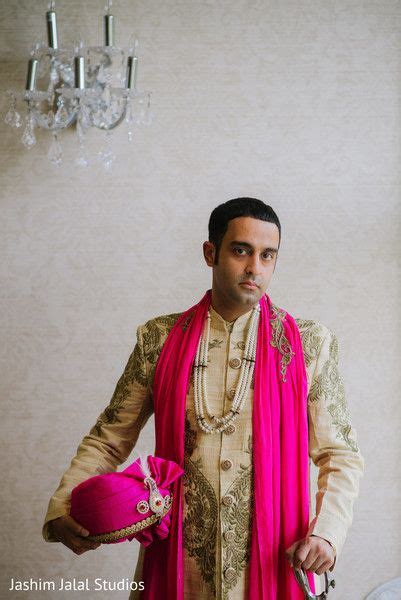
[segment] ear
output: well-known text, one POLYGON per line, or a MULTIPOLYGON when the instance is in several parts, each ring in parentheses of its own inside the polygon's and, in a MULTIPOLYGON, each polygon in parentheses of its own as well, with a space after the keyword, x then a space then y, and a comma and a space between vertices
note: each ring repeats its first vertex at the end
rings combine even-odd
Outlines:
POLYGON ((205 241, 203 244, 203 252, 205 260, 208 266, 212 267, 214 264, 215 255, 216 251, 214 243, 209 241, 205 241))

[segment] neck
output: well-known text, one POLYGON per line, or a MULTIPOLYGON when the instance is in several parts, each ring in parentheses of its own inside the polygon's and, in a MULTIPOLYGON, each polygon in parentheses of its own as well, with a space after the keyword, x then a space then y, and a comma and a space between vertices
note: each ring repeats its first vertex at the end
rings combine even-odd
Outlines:
POLYGON ((225 321, 231 322, 235 320, 239 317, 253 309, 258 303, 245 307, 231 306, 217 298, 214 290, 212 290, 211 306, 225 321))

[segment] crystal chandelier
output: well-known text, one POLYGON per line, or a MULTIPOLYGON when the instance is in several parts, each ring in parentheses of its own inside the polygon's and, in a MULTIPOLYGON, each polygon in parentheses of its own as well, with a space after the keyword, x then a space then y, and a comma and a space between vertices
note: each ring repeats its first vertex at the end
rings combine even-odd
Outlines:
POLYGON ((60 47, 54 0, 50 2, 46 14, 48 45, 39 43, 34 45, 28 63, 28 70, 25 91, 9 90, 10 106, 4 121, 15 129, 23 128, 22 141, 28 150, 36 144, 35 128, 47 130, 52 136, 48 156, 55 165, 61 165, 63 152, 60 140, 62 130, 75 125, 78 143, 76 163, 87 167, 89 161, 86 149, 86 133, 91 128, 104 129, 104 146, 98 154, 101 161, 107 169, 116 160, 111 147, 111 131, 125 121, 129 142, 133 140, 133 127, 139 125, 150 125, 153 119, 150 104, 151 93, 138 91, 136 83, 138 67, 138 39, 132 36, 130 46, 125 50, 114 45, 114 17, 111 13, 112 0, 106 3, 104 19, 104 46, 85 47, 80 39, 70 47, 60 47), (23 103, 26 109, 24 118, 17 110, 19 100, 23 103))

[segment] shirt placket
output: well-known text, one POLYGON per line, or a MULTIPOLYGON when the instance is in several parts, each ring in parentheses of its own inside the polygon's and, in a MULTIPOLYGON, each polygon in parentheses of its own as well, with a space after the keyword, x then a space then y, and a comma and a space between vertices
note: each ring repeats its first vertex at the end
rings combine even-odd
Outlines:
MULTIPOLYGON (((236 501, 233 495, 228 492, 237 474, 239 458, 241 454, 241 448, 246 445, 246 441, 241 439, 241 435, 245 435, 245 429, 240 430, 236 421, 220 434, 219 473, 219 514, 216 547, 217 551, 216 562, 216 596, 218 600, 223 598, 224 587, 235 582, 237 574, 234 568, 228 564, 225 564, 223 548, 223 542, 226 546, 234 542, 235 532, 229 524, 223 521, 221 506, 231 507, 236 501)), ((244 340, 246 334, 244 319, 230 323, 224 321, 225 329, 224 335, 225 349, 225 358, 222 382, 223 394, 223 402, 221 402, 219 416, 224 412, 225 414, 231 408, 239 378, 243 354, 244 340)))

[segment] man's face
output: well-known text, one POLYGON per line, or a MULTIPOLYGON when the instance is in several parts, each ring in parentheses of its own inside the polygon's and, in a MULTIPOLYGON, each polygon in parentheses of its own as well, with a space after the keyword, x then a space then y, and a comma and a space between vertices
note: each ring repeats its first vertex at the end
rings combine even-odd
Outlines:
POLYGON ((265 292, 270 281, 276 264, 279 241, 279 230, 275 224, 250 217, 238 217, 229 221, 227 230, 222 240, 217 265, 213 264, 216 254, 215 245, 210 242, 204 242, 204 254, 208 265, 213 267, 213 290, 221 302, 230 307, 249 308, 257 304, 265 292), (253 287, 246 285, 244 281, 250 281, 254 283, 253 287))

